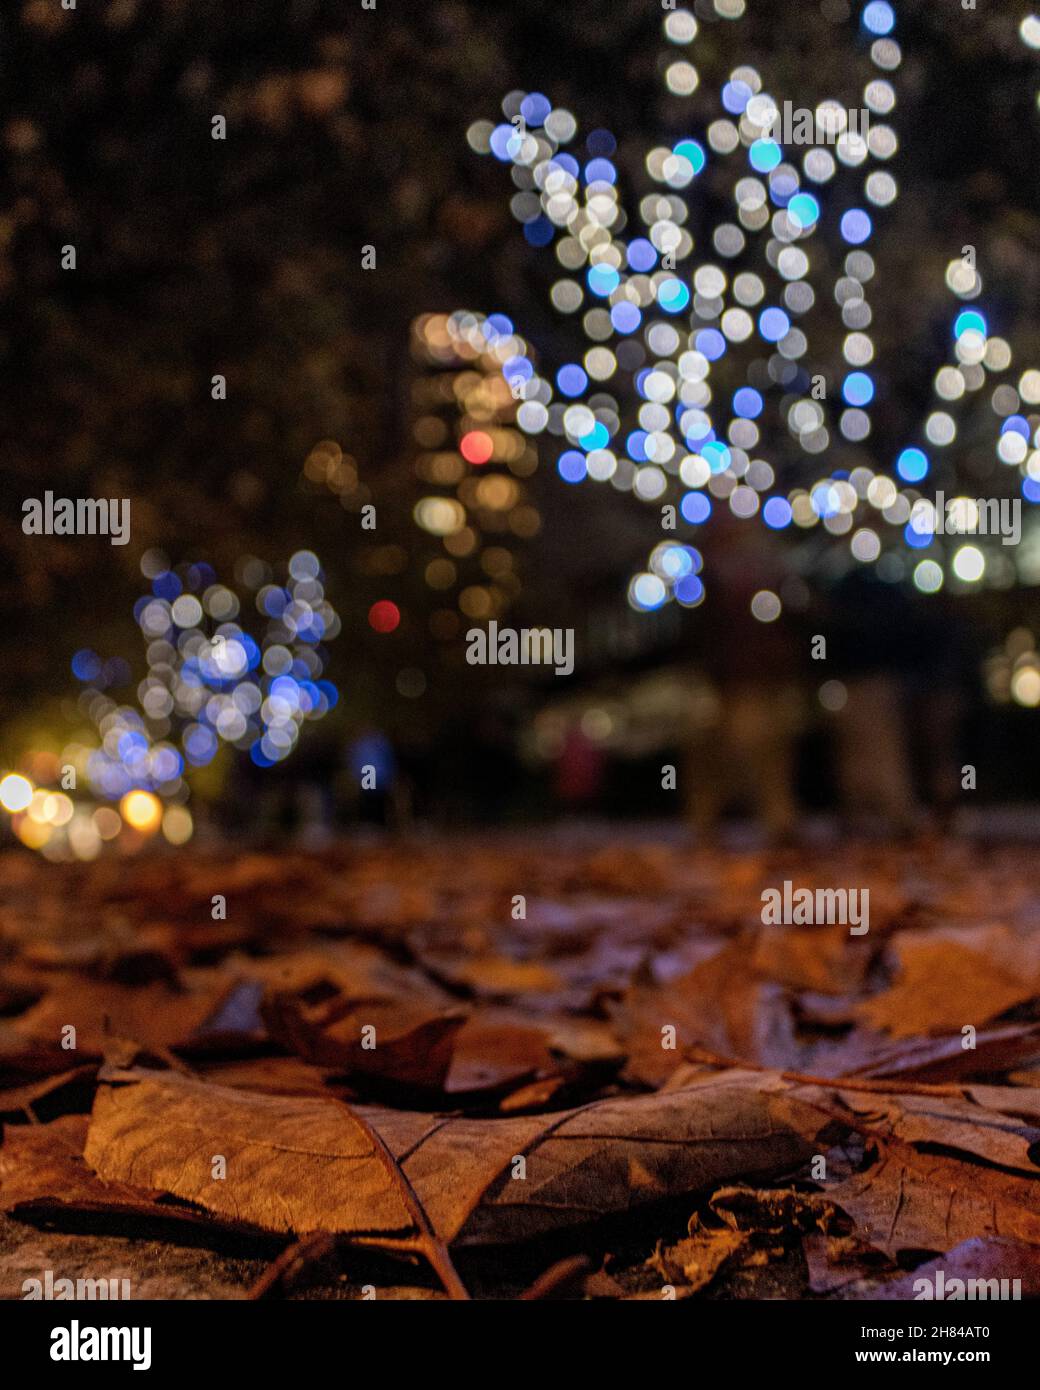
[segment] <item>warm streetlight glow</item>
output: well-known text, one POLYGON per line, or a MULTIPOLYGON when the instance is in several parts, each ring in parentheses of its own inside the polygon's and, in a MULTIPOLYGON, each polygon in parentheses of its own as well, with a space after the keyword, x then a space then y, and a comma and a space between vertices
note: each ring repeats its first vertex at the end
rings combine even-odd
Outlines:
POLYGON ((162 807, 159 799, 149 792, 141 790, 133 790, 125 795, 120 802, 120 812, 128 825, 144 834, 154 834, 159 828, 162 818, 162 807))

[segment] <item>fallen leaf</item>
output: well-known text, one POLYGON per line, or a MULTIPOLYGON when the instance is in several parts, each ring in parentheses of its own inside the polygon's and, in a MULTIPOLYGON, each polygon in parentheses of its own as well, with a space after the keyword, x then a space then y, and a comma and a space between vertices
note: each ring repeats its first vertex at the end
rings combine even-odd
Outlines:
POLYGON ((0 1155, 0 1205, 12 1215, 43 1211, 52 1215, 71 1211, 121 1214, 126 1217, 184 1221, 190 1224, 210 1224, 208 1213, 159 1202, 160 1193, 118 1181, 105 1181, 92 1172, 82 1155, 88 1122, 86 1116, 63 1116, 45 1125, 7 1126, 0 1155))
POLYGON ((378 1078, 402 1087, 441 1088, 451 1066, 456 1035, 467 1017, 461 1010, 431 1012, 425 1005, 408 1000, 346 998, 329 982, 320 980, 301 992, 268 994, 262 1005, 262 1015, 271 1036, 307 1061, 340 1071, 345 1075, 378 1078))
POLYGON ((532 993, 551 994, 560 989, 562 982, 557 972, 540 962, 513 960, 501 955, 469 956, 458 962, 437 962, 442 975, 473 990, 478 995, 490 998, 504 998, 532 993))
POLYGON ((734 943, 721 948, 687 974, 662 987, 642 982, 633 987, 612 1015, 623 1044, 631 1055, 624 1074, 646 1084, 660 1085, 681 1062, 683 1047, 699 1045, 767 1066, 791 1067, 802 1057, 785 994, 780 987, 757 980, 747 969, 747 953, 734 943), (665 1044, 664 1028, 674 1029, 674 1049, 665 1044))
POLYGON ((698 1291, 708 1286, 718 1274, 735 1262, 748 1248, 750 1243, 748 1235, 726 1228, 700 1231, 668 1247, 660 1246, 648 1262, 649 1266, 658 1272, 665 1284, 685 1284, 693 1291, 698 1291))
POLYGON ((14 1030, 26 1039, 55 1046, 61 1045, 63 1028, 72 1024, 76 1029, 76 1054, 100 1057, 110 1036, 117 1035, 151 1046, 173 1047, 198 1033, 204 1023, 219 1007, 222 998, 232 991, 235 983, 225 980, 204 990, 173 989, 161 982, 134 987, 112 983, 67 979, 47 992, 44 998, 15 1021, 14 1030))
POLYGON ((979 1163, 968 1163, 943 1155, 921 1153, 908 1144, 882 1145, 866 1170, 827 1190, 828 1199, 852 1217, 862 1238, 893 1257, 903 1250, 945 1251, 961 1241, 980 1235, 1005 1236, 1040 1244, 1040 1185, 1036 1179, 1007 1174, 979 1163))
POLYGON ((860 990, 873 947, 851 936, 846 926, 824 926, 811 928, 775 927, 762 930, 757 936, 751 959, 752 968, 765 977, 793 989, 808 990, 831 995, 847 995, 860 990))
POLYGON ((960 1152, 1009 1169, 1014 1168, 1040 1179, 1040 1128, 997 1111, 993 1092, 1000 1089, 1011 1104, 1014 1088, 989 1088, 990 1107, 953 1096, 946 1097, 910 1095, 885 1096, 840 1091, 842 1101, 870 1131, 885 1139, 892 1137, 917 1146, 927 1145, 934 1151, 960 1152))
POLYGON ((731 1186, 717 1190, 710 1199, 710 1210, 734 1231, 766 1232, 773 1234, 791 1231, 830 1230, 839 1224, 838 1215, 832 1202, 825 1198, 791 1189, 756 1190, 743 1186, 731 1186))
MULTIPOLYGON (((883 1078, 904 1078, 910 1081, 938 1083, 955 1081, 974 1076, 1003 1072, 1040 1054, 1040 1023, 1010 1025, 977 1031, 974 1048, 966 1048, 961 1034, 944 1038, 916 1038, 871 1049, 873 1054, 862 1064, 848 1064, 848 1051, 840 1059, 834 1053, 826 1074, 883 1078)), ((821 1071, 814 1064, 810 1070, 821 1071)))
POLYGON ((817 1231, 805 1234, 802 1244, 809 1276, 809 1287, 814 1293, 828 1294, 894 1270, 895 1266, 888 1257, 855 1235, 832 1235, 817 1231))
POLYGON ((898 1039, 924 1034, 960 1031, 967 1024, 979 1028, 1037 993, 1035 982, 1026 983, 1010 975, 986 957, 953 942, 924 940, 898 946, 898 970, 896 982, 888 989, 862 1002, 857 1011, 868 1023, 898 1039))
POLYGON ((84 1147, 84 1159, 105 1182, 127 1182, 172 1194, 220 1216, 278 1233, 345 1232, 402 1236, 415 1232, 415 1223, 365 1127, 340 1103, 307 1097, 293 1098, 231 1089, 169 1073, 126 1072, 126 1081, 99 1087, 84 1147), (227 1178, 214 1177, 214 1159, 219 1155, 226 1161, 227 1178))
POLYGON ((786 1171, 813 1152, 813 1140, 804 1137, 818 1119, 810 1108, 800 1108, 773 1078, 746 1074, 708 1078, 684 1091, 604 1100, 551 1115, 481 1120, 263 1095, 214 1086, 168 1073, 127 1073, 98 1092, 84 1154, 101 1177, 156 1187, 213 1211, 280 1232, 299 1234, 320 1230, 389 1235, 414 1229, 414 1221, 374 1150, 370 1130, 387 1145, 437 1236, 446 1243, 477 1244, 519 1241, 668 1196, 715 1187, 737 1175, 786 1171), (227 1157, 228 1179, 213 1179, 210 1164, 215 1153, 227 1157), (526 1177, 514 1177, 518 1157, 524 1159, 526 1177))

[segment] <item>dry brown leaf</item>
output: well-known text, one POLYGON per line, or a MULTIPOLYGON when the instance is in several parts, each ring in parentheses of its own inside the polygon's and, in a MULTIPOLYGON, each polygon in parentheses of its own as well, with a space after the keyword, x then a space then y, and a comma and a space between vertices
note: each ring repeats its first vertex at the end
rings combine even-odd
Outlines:
POLYGON ((895 1267, 886 1255, 854 1235, 830 1235, 817 1231, 804 1235, 802 1246, 808 1272, 810 1289, 815 1293, 828 1294, 867 1279, 876 1278, 883 1272, 891 1272, 895 1267))
POLYGON ((800 1059, 801 1051, 794 1037, 793 1021, 782 989, 758 980, 749 972, 747 951, 737 943, 723 947, 692 970, 664 987, 643 982, 631 989, 614 1014, 621 1040, 631 1055, 625 1074, 646 1084, 660 1085, 682 1061, 682 1047, 699 1045, 766 1066, 793 1067, 800 1059), (676 1050, 664 1047, 662 1029, 669 1025, 675 1029, 676 1050))
POLYGON ((999 1086, 993 1085, 972 1085, 965 1088, 967 1095, 977 1104, 985 1108, 999 1111, 1005 1115, 1021 1119, 1030 1124, 1040 1125, 1040 1087, 1029 1087, 1022 1085, 999 1086))
POLYGON ((1036 984, 1011 976, 987 958, 952 941, 918 940, 913 945, 903 944, 898 947, 899 968, 896 982, 888 989, 860 1003, 858 1012, 867 1022, 897 1038, 936 1033, 957 1032, 968 1025, 978 1028, 1036 994, 1036 984))
POLYGON ((857 992, 861 987, 872 949, 867 943, 850 937, 848 927, 836 926, 816 927, 773 927, 759 932, 750 962, 758 973, 789 988, 813 991, 830 995, 845 995, 857 992))
POLYGON ((299 1057, 257 1057, 228 1061, 211 1062, 203 1067, 200 1074, 205 1079, 217 1085, 276 1095, 296 1096, 308 1095, 340 1098, 347 1093, 345 1087, 330 1080, 330 1072, 304 1062, 299 1057))
POLYGON ((1040 1055, 1040 1023, 1006 1025, 976 1032, 974 1048, 964 1048, 962 1035, 943 1038, 916 1038, 893 1045, 889 1043, 872 1050, 873 1055, 861 1065, 848 1065, 849 1051, 844 1056, 845 1065, 836 1070, 827 1069, 827 1074, 884 1078, 901 1078, 911 1081, 931 1083, 949 1082, 975 1076, 1002 1072, 1040 1055))
POLYGON ((881 1148, 868 1169, 827 1190, 828 1198, 855 1220, 860 1235, 871 1244, 893 1256, 902 1250, 946 1251, 959 1242, 980 1235, 1005 1236, 1040 1244, 1040 1184, 1035 1179, 1016 1176, 976 1163, 967 1163, 944 1155, 924 1154, 908 1145, 893 1142, 881 1148))
POLYGON ((332 985, 345 999, 378 998, 413 999, 425 1002, 433 1011, 452 1002, 451 996, 417 968, 400 963, 374 944, 353 940, 315 942, 266 959, 237 958, 236 967, 245 975, 262 983, 269 992, 283 994, 304 993, 323 981, 332 985))
POLYGON ((884 1139, 893 1137, 907 1143, 971 1155, 1003 1168, 1016 1168, 1040 1180, 1040 1128, 997 1111, 992 1093, 1000 1089, 1010 1105, 1014 1097, 1014 1088, 986 1088, 990 1093, 990 1107, 953 1096, 946 1097, 910 1095, 881 1096, 841 1090, 840 1094, 845 1105, 873 1133, 884 1139))
POLYGON ((107 1182, 98 1177, 85 1162, 82 1153, 88 1125, 87 1116, 63 1116, 46 1125, 7 1126, 0 1154, 0 1206, 9 1213, 47 1212, 52 1215, 66 1211, 122 1214, 127 1217, 185 1221, 191 1224, 210 1224, 208 1213, 158 1202, 161 1194, 119 1181, 107 1182))
POLYGON ((699 1231, 669 1247, 659 1246, 647 1264, 660 1274, 665 1283, 687 1285, 692 1293, 708 1286, 718 1274, 735 1262, 749 1247, 750 1241, 746 1234, 726 1228, 699 1231))
POLYGON ((509 1021, 497 1022, 479 1016, 466 1020, 456 1037, 444 1090, 454 1098, 464 1094, 519 1086, 523 1081, 556 1071, 556 1065, 548 1044, 547 1030, 528 1025, 524 1026, 509 1021))
POLYGON ((772 1234, 819 1229, 828 1231, 839 1224, 834 1204, 824 1197, 791 1189, 757 1190, 744 1186, 730 1186, 713 1193, 710 1202, 711 1211, 733 1230, 772 1234))
POLYGON ((76 1050, 65 1057, 100 1056, 111 1036, 131 1038, 148 1046, 169 1048, 186 1041, 200 1029, 234 987, 234 982, 227 979, 204 990, 174 989, 160 982, 134 987, 114 983, 67 978, 47 992, 44 998, 15 1021, 14 1029, 26 1039, 55 1046, 61 1045, 63 1028, 71 1024, 76 1028, 76 1050))
POLYGON ((307 1061, 353 1076, 378 1078, 398 1085, 434 1089, 442 1087, 451 1065, 456 1035, 467 1017, 461 1010, 431 1012, 427 1006, 412 1000, 374 999, 347 999, 328 981, 318 981, 304 992, 270 994, 264 1001, 261 1012, 271 1037, 307 1061))
POLYGON ((90 1083, 97 1074, 97 1063, 88 1063, 70 1070, 53 1074, 19 1086, 0 1089, 0 1115, 23 1112, 51 1094, 64 1088, 90 1083))
POLYGON ((498 1106, 499 1113, 505 1115, 531 1111, 545 1110, 553 1099, 567 1084, 563 1076, 551 1076, 520 1087, 502 1098, 498 1106))
POLYGON ((562 981, 557 972, 540 962, 514 960, 502 955, 486 954, 465 957, 457 962, 438 962, 439 969, 444 976, 470 988, 478 995, 490 998, 505 998, 530 994, 551 994, 561 989, 562 981))
POLYGON ((126 1072, 126 1081, 103 1085, 98 1091, 84 1149, 85 1161, 107 1182, 129 1182, 172 1194, 220 1216, 286 1235, 319 1232, 405 1236, 415 1232, 415 1223, 365 1127, 341 1103, 311 1098, 294 1098, 241 1091, 169 1073, 126 1072), (214 1177, 214 1157, 226 1159, 227 1178, 214 1177))
POLYGON ((167 1073, 137 1072, 98 1092, 85 1157, 102 1177, 154 1186, 213 1211, 278 1231, 300 1233, 317 1230, 391 1234, 412 1229, 412 1218, 373 1150, 368 1127, 378 1134, 396 1160, 437 1235, 446 1243, 477 1244, 521 1240, 669 1196, 711 1188, 736 1176, 787 1171, 812 1153, 815 1111, 797 1105, 773 1079, 744 1073, 707 1079, 678 1093, 609 1099, 551 1115, 482 1120, 442 1117, 362 1105, 351 1110, 334 1102, 268 1096, 216 1087, 167 1073), (226 1154, 229 1176, 223 1181, 211 1178, 212 1155, 226 1154), (512 1177, 518 1156, 526 1162, 526 1178, 512 1177))

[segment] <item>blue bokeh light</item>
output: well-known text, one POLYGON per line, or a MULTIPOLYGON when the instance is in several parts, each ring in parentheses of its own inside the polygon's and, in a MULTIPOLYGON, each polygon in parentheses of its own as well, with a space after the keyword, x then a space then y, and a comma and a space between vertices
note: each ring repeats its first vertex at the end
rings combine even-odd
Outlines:
POLYGON ((777 342, 787 335, 790 328, 790 321, 788 315, 782 310, 776 307, 771 307, 764 310, 759 318, 758 325, 761 336, 768 342, 777 342))
POLYGON ((903 480, 911 483, 920 481, 927 475, 929 468, 929 461, 927 456, 921 449, 913 447, 903 449, 896 460, 896 471, 903 480))
POLYGON ((545 95, 536 91, 527 95, 521 102, 520 111, 527 124, 533 127, 540 127, 552 110, 551 103, 545 95))
POLYGON ((885 0, 870 0, 863 12, 862 19, 864 26, 870 33, 880 36, 888 35, 895 26, 895 15, 892 5, 885 0))
POLYGON ((620 277, 617 270, 612 266, 601 263, 589 268, 586 278, 590 291, 600 297, 607 297, 615 290, 620 282, 620 277))
POLYGON ((847 404, 856 407, 862 407, 870 403, 874 399, 875 389, 873 381, 866 372, 855 371, 848 374, 843 382, 842 393, 847 404))
POLYGON ((663 280, 659 287, 657 296, 660 307, 669 313, 679 313, 689 304, 691 296, 689 288, 681 281, 674 278, 663 280))
POLYGON ((813 195, 802 192, 791 198, 787 206, 788 217, 798 230, 805 230, 812 226, 818 221, 820 213, 819 203, 813 195))
POLYGON ((701 524, 710 516, 712 508, 710 500, 704 493, 697 491, 691 491, 683 496, 680 505, 680 511, 684 519, 691 524, 701 524))
POLYGON ((754 169, 759 172, 768 172, 774 169, 781 161, 782 153, 780 146, 774 141, 760 137, 752 143, 749 150, 749 162, 754 169))
POLYGON ((704 149, 696 140, 686 139, 679 142, 674 148, 674 154, 685 159, 691 164, 694 174, 699 174, 706 164, 706 155, 704 149))
POLYGON ((985 337, 988 333, 986 319, 978 310, 963 310, 954 321, 954 336, 959 339, 965 332, 976 331, 985 337))
POLYGON ((733 398, 733 409, 736 416, 753 419, 758 417, 761 413, 763 408, 763 398, 757 390, 749 387, 742 387, 735 392, 733 398))
POLYGON ((840 226, 841 234, 845 241, 853 245, 859 245, 868 240, 872 233, 872 223, 868 214, 863 209, 850 209, 842 216, 840 226))
POLYGON ((583 393, 588 384, 588 377, 583 368, 576 364, 565 364, 559 369, 556 379, 557 385, 562 394, 569 397, 576 397, 583 393))
POLYGON ((585 455, 575 450, 568 450, 561 455, 557 462, 558 473, 565 482, 575 484, 584 480, 587 475, 587 465, 585 455))
POLYGON ((762 509, 763 522, 772 529, 783 529, 791 523, 792 517, 792 509, 787 499, 779 496, 773 496, 766 501, 762 509))

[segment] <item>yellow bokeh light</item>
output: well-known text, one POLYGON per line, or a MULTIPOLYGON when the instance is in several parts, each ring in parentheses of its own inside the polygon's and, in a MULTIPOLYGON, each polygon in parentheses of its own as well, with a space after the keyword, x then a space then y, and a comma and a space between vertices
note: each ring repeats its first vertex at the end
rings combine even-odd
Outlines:
POLYGON ((27 848, 35 850, 41 849, 48 841, 53 833, 50 826, 24 816, 14 826, 15 832, 19 839, 27 848))
POLYGON ((1040 672, 1034 666, 1024 666, 1015 672, 1011 681, 1011 692, 1016 703, 1026 707, 1034 708, 1040 705, 1040 672))
POLYGON ((143 790, 134 790, 126 794, 120 801, 120 812, 128 825, 144 834, 154 834, 159 828, 162 818, 162 808, 159 799, 151 793, 143 790))
MULTIPOLYGON (((83 861, 90 861, 96 858, 101 850, 101 839, 92 818, 84 813, 73 817, 67 832, 69 844, 76 858, 83 861)), ((147 795, 147 793, 130 793, 127 795, 147 795)))
POLYGON ((465 524, 466 516, 464 508, 454 499, 439 497, 428 497, 420 500, 416 505, 413 513, 416 523, 423 529, 434 535, 447 536, 457 533, 465 524))
POLYGON ((43 809, 46 820, 51 824, 57 826, 65 825, 72 818, 75 808, 71 799, 62 792, 48 794, 45 799, 43 809))
POLYGON ((173 845, 180 845, 185 843, 191 838, 194 829, 192 816, 187 808, 179 806, 170 806, 162 817, 162 829, 164 837, 173 845))

